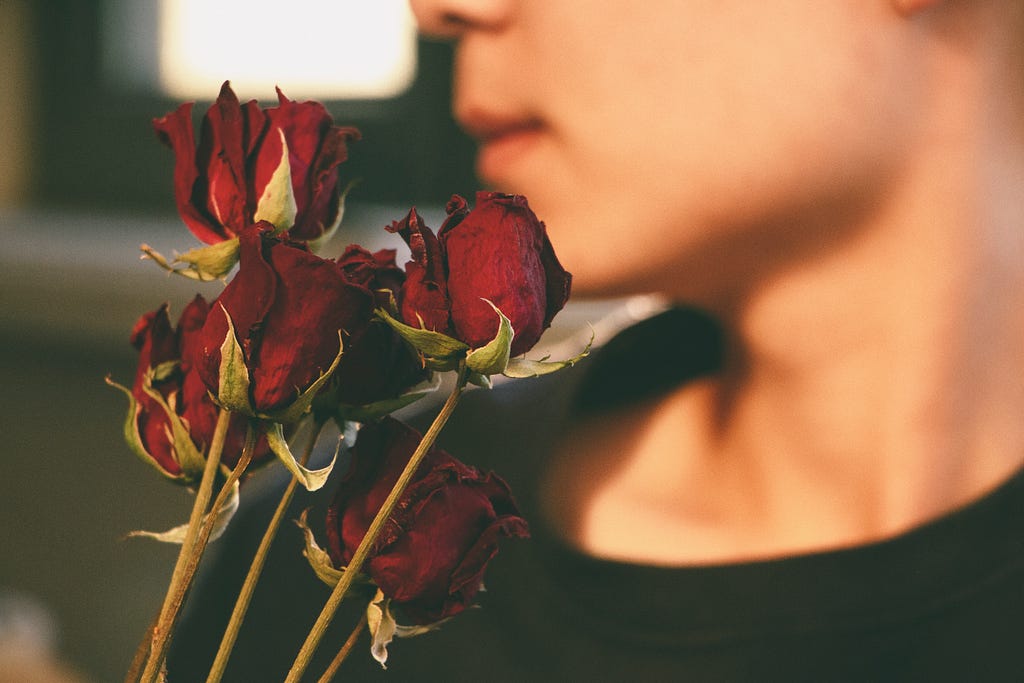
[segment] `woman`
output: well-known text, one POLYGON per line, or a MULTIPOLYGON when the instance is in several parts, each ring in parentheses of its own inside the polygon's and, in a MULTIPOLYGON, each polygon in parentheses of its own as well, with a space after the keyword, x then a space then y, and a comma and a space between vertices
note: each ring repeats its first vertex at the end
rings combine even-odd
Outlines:
MULTIPOLYGON (((655 292, 708 312, 723 329, 724 347, 717 372, 576 425, 546 477, 548 520, 566 543, 583 555, 635 566, 681 567, 674 585, 721 579, 723 594, 759 585, 794 591, 800 582, 848 585, 863 609, 803 587, 790 610, 723 605, 734 621, 676 625, 691 637, 668 649, 718 648, 734 659, 679 655, 681 675, 818 677, 826 673, 968 675, 957 666, 974 660, 980 677, 1013 659, 997 632, 1024 624, 989 606, 1024 594, 1023 555, 1005 555, 1021 516, 973 528, 962 514, 1006 498, 1013 477, 1024 457, 1024 86, 1024 4, 1014 0, 838 0, 720 1, 412 0, 422 31, 457 41, 454 114, 481 142, 477 171, 496 188, 528 195, 582 296, 655 292), (778 661, 819 646, 820 662, 778 661), (883 585, 837 583, 835 572, 883 585)), ((686 359, 636 353, 635 372, 655 375, 686 359)))
MULTIPOLYGON (((525 194, 542 219, 579 297, 655 293, 685 306, 625 331, 576 371, 468 395, 442 442, 455 455, 508 477, 533 525, 535 541, 506 544, 488 576, 482 609, 461 615, 436 633, 393 643, 387 673, 364 655, 346 660, 348 680, 1024 680, 1024 659, 1016 655, 1024 629, 1024 334, 1024 2, 1017 0, 601 0, 412 0, 423 31, 457 42, 454 115, 481 143, 478 174, 497 189, 525 194), (458 431, 486 424, 487 435, 458 431)), ((309 610, 289 596, 249 633, 304 632, 309 610)), ((265 644, 241 644, 233 661, 240 667, 268 652, 265 644)))

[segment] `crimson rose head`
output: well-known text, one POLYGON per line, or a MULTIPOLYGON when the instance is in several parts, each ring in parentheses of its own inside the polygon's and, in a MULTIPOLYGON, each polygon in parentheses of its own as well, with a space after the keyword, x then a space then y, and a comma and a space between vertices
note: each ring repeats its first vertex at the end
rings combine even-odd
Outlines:
MULTIPOLYGON (((430 373, 411 349, 392 328, 376 318, 346 344, 345 351, 331 380, 330 398, 337 404, 345 406, 365 406, 398 398, 409 389, 427 379, 430 373)), ((395 262, 395 251, 387 249, 372 253, 357 245, 349 245, 337 262, 343 273, 353 282, 373 292, 376 307, 388 307, 400 291, 405 275, 395 262)))
MULTIPOLYGON (((429 452, 381 533, 363 570, 393 603, 416 624, 430 624, 459 613, 471 605, 482 585, 484 570, 497 551, 499 537, 528 537, 528 526, 520 515, 506 483, 493 473, 484 474, 436 448, 429 452)), ((362 426, 352 452, 352 462, 327 513, 328 550, 334 564, 341 567, 346 565, 422 437, 418 432, 391 418, 362 426)))
POLYGON ((197 146, 192 126, 192 102, 152 122, 160 140, 175 152, 174 188, 179 213, 191 232, 204 243, 215 244, 235 237, 244 227, 261 219, 273 222, 278 231, 291 229, 293 239, 314 240, 334 230, 340 217, 340 181, 337 168, 347 157, 347 143, 360 137, 356 129, 335 126, 323 105, 316 102, 292 102, 278 90, 279 106, 263 110, 254 99, 242 105, 226 81, 216 101, 204 115, 197 146))
POLYGON ((352 282, 336 262, 315 256, 303 245, 272 236, 273 226, 264 222, 243 229, 241 233, 239 270, 214 303, 201 331, 193 361, 210 391, 219 396, 221 351, 231 323, 237 343, 243 353, 248 388, 247 404, 256 415, 268 415, 285 411, 331 367, 339 352, 339 332, 347 339, 358 338, 371 319, 374 299, 372 292, 365 286, 352 282))
POLYGON ((422 319, 428 329, 448 334, 475 348, 483 347, 495 337, 499 323, 490 302, 509 318, 514 334, 510 352, 514 356, 523 354, 533 347, 568 300, 572 276, 562 268, 547 236, 545 226, 530 209, 525 197, 491 192, 477 192, 475 207, 470 210, 462 197, 454 196, 447 205, 448 216, 436 237, 413 210, 404 220, 389 227, 392 232, 399 232, 410 246, 413 258, 406 267, 408 277, 401 300, 400 312, 405 323, 416 327, 422 319))
MULTIPOLYGON (((131 392, 135 405, 132 446, 143 451, 150 461, 168 476, 189 481, 201 471, 183 471, 183 456, 176 450, 172 419, 179 419, 199 454, 204 454, 212 439, 219 411, 188 358, 199 329, 207 317, 209 306, 198 294, 183 310, 176 329, 171 328, 167 304, 140 317, 132 331, 131 342, 139 351, 138 365, 131 392), (160 401, 146 390, 147 381, 151 390, 160 396, 160 401)), ((242 415, 232 416, 221 460, 231 468, 239 459, 247 428, 247 419, 242 415)), ((264 438, 257 442, 254 461, 264 460, 271 455, 264 438)))

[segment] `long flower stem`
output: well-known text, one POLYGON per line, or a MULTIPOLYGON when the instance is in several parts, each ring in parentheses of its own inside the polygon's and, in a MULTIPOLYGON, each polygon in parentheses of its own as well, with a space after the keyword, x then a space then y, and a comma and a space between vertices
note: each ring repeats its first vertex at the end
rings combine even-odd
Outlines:
MULTIPOLYGON (((233 487, 251 460, 256 440, 255 430, 250 425, 242 452, 236 465, 227 478, 206 515, 199 513, 197 528, 193 536, 193 520, 191 520, 185 543, 189 543, 192 535, 190 548, 181 567, 180 579, 169 592, 164 604, 148 663, 142 677, 142 683, 153 683, 158 675, 170 642, 170 636, 176 624, 186 595, 190 587, 200 560, 216 523, 217 515, 231 494, 233 487)), ((230 411, 222 410, 218 419, 217 426, 207 459, 207 466, 204 472, 204 483, 211 468, 210 461, 216 461, 212 468, 215 474, 220 461, 230 417, 230 411), (218 443, 218 434, 222 421, 225 426, 218 443)), ((210 499, 212 492, 213 476, 206 494, 206 502, 210 499)))
POLYGON ((362 617, 324 673, 317 683, 329 683, 334 677, 343 661, 345 660, 357 641, 362 631, 367 625, 368 622, 365 610, 362 617))
POLYGON ((309 664, 310 660, 341 602, 366 560, 377 537, 426 454, 433 445, 439 433, 453 412, 465 385, 464 373, 460 373, 456 386, 425 434, 393 488, 372 522, 324 607, 301 648, 286 679, 286 683, 298 683, 309 664))
MULTIPOLYGON (((222 678, 255 589, 266 561, 271 546, 296 490, 298 480, 293 476, 288 484, 261 540, 238 597, 207 679, 207 683, 218 683, 222 678)), ((301 465, 307 464, 325 422, 318 421, 313 424, 310 437, 300 460, 301 465)))
MULTIPOLYGON (((212 496, 213 486, 230 421, 230 412, 221 411, 216 424, 201 481, 191 513, 185 537, 180 549, 168 588, 158 617, 146 639, 151 642, 141 644, 139 648, 145 647, 152 653, 159 642, 167 640, 166 618, 170 611, 174 595, 180 583, 184 568, 194 550, 195 543, 205 510, 212 496)), ((155 676, 160 663, 151 666, 147 666, 143 675, 144 680, 149 676, 155 676)))

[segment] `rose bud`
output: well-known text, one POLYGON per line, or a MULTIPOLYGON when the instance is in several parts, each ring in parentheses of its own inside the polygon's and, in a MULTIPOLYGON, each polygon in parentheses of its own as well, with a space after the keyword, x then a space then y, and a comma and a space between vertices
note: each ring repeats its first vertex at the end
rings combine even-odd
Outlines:
MULTIPOLYGON (((411 349, 391 327, 379 320, 373 320, 360 334, 350 339, 330 383, 329 397, 332 414, 362 421, 390 412, 421 397, 424 393, 406 393, 429 378, 430 373, 411 349)), ((376 307, 388 307, 397 295, 405 278, 403 271, 395 264, 395 250, 381 250, 373 254, 358 245, 350 245, 336 262, 349 280, 373 291, 376 307)))
POLYGON ((447 206, 448 217, 435 238, 413 209, 403 221, 391 225, 388 229, 401 235, 410 247, 412 259, 406 266, 407 280, 401 299, 401 315, 406 325, 417 326, 448 334, 475 349, 485 345, 495 338, 500 327, 494 308, 506 315, 514 332, 510 352, 514 357, 531 349, 568 299, 572 277, 560 265, 548 239, 544 225, 529 208, 525 197, 478 191, 476 208, 468 210, 464 199, 455 195, 447 206))
MULTIPOLYGON (((418 624, 429 624, 454 615, 469 607, 480 589, 487 564, 497 552, 499 537, 528 537, 527 523, 521 518, 506 483, 493 473, 483 474, 436 447, 429 452, 380 534, 363 571, 407 618, 418 624)), ((421 439, 420 434, 390 417, 380 422, 363 425, 352 449, 352 462, 327 513, 326 529, 330 558, 337 567, 345 567, 421 439)))
POLYGON ((204 115, 197 148, 194 137, 190 102, 152 123, 160 140, 174 151, 176 159, 174 178, 176 204, 183 220, 197 238, 210 245, 235 237, 246 226, 264 218, 273 223, 278 231, 292 229, 294 239, 311 240, 332 232, 340 217, 340 183, 337 166, 347 159, 347 143, 360 137, 357 129, 335 126, 323 105, 316 102, 293 103, 278 90, 279 106, 263 110, 254 99, 242 105, 226 81, 216 101, 204 115))
POLYGON ((559 264, 542 223, 529 208, 525 197, 488 192, 477 192, 475 208, 466 213, 464 200, 456 195, 448 205, 449 218, 438 233, 447 261, 448 278, 447 283, 454 335, 476 349, 494 338, 498 328, 498 321, 491 306, 480 299, 486 299, 509 318, 515 334, 511 348, 511 356, 521 355, 534 346, 569 298, 571 276, 559 264))
POLYGON ((334 126, 329 114, 320 102, 292 102, 278 90, 279 106, 262 110, 255 100, 241 104, 226 81, 217 99, 204 116, 197 147, 194 137, 191 102, 152 122, 159 139, 175 152, 174 186, 177 209, 190 231, 208 246, 189 250, 170 261, 146 245, 141 245, 145 256, 172 272, 200 280, 224 279, 238 260, 237 234, 246 226, 264 219, 273 225, 276 232, 291 230, 291 238, 319 245, 330 237, 341 221, 343 198, 338 167, 347 157, 347 143, 360 138, 357 129, 334 126))
POLYGON ((295 422, 309 406, 296 408, 299 397, 310 400, 334 368, 341 350, 341 334, 347 339, 358 338, 371 319, 374 297, 369 289, 348 279, 337 262, 315 256, 303 245, 272 236, 272 225, 262 222, 242 230, 240 236, 240 263, 238 272, 215 301, 199 335, 199 342, 193 360, 208 389, 229 409, 282 422, 295 422), (221 376, 222 348, 239 354, 237 359, 230 357, 225 365, 233 368, 233 376, 221 376))
MULTIPOLYGON (((198 295, 183 311, 176 330, 171 329, 167 304, 141 317, 134 327, 131 337, 132 344, 140 351, 138 367, 131 391, 120 387, 130 396, 131 405, 125 430, 126 437, 133 450, 169 478, 188 484, 201 477, 206 449, 211 442, 219 410, 212 400, 194 369, 182 359, 197 328, 207 316, 208 304, 198 295)), ((231 468, 239 459, 247 428, 247 420, 242 416, 232 417, 221 461, 231 468)), ((256 446, 254 460, 265 460, 270 453, 264 438, 256 446)))

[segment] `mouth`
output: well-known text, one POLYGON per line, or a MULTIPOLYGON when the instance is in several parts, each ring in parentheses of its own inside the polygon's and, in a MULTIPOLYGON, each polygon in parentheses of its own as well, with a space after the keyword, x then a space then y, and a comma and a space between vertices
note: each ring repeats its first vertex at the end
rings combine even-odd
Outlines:
POLYGON ((534 118, 503 118, 478 115, 471 115, 461 118, 464 129, 473 137, 479 141, 476 170, 479 177, 487 182, 499 183, 506 177, 510 168, 520 160, 537 142, 543 130, 541 122, 534 118))

